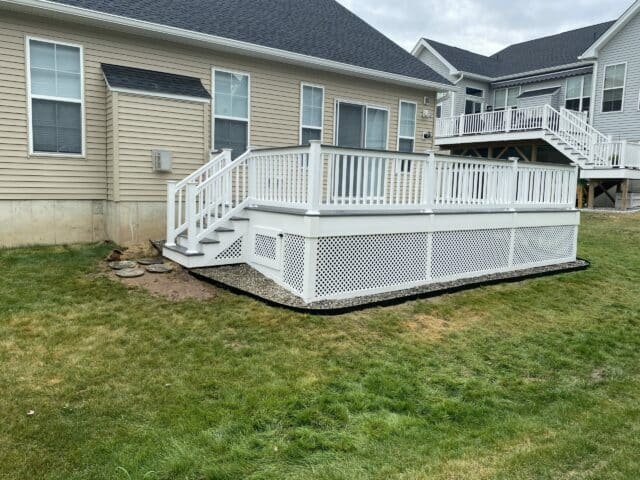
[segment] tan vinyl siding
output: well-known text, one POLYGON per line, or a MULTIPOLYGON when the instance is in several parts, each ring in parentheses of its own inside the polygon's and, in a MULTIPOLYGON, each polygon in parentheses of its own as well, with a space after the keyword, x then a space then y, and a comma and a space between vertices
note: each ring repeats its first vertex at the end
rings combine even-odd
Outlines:
POLYGON ((180 101, 156 97, 117 93, 118 130, 116 151, 119 165, 119 186, 116 198, 121 201, 164 201, 166 197, 166 180, 178 180, 184 178, 203 164, 208 139, 204 128, 206 111, 204 103, 180 101), (152 172, 151 152, 154 148, 172 151, 172 174, 152 172))
MULTIPOLYGON (((335 102, 337 98, 389 108, 389 149, 396 149, 399 99, 418 102, 416 151, 421 152, 430 147, 432 141, 423 139, 423 132, 433 132, 433 112, 435 105, 435 93, 254 59, 71 24, 2 11, 0 17, 0 199, 112 199, 118 197, 113 185, 119 167, 113 153, 109 156, 107 143, 118 141, 116 123, 122 121, 112 113, 109 118, 107 91, 99 63, 110 63, 200 77, 207 89, 211 89, 211 67, 249 73, 251 77, 250 144, 258 147, 296 145, 299 141, 300 115, 300 82, 307 82, 325 86, 325 109, 324 142, 333 143, 335 102), (28 156, 28 129, 25 72, 25 35, 83 45, 85 82, 86 158, 28 156), (430 95, 429 118, 422 118, 424 95, 430 95), (113 132, 108 138, 108 122, 113 132)), ((157 192, 160 184, 132 183, 123 174, 148 174, 150 161, 135 142, 148 140, 155 131, 171 131, 173 144, 189 156, 188 165, 198 154, 201 161, 210 145, 210 107, 202 104, 199 121, 190 108, 171 106, 159 97, 148 97, 136 104, 122 105, 126 112, 126 123, 118 127, 129 132, 119 141, 124 143, 118 151, 124 192, 132 198, 163 199, 157 192), (157 121, 149 121, 150 112, 158 112, 157 121), (172 128, 172 121, 181 125, 172 128)), ((187 175, 187 169, 178 171, 187 175)))

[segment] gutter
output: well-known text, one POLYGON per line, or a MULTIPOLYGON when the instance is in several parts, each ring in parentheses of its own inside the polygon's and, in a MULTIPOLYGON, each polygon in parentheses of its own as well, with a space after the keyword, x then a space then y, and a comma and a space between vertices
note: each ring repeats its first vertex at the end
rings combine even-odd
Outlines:
POLYGON ((16 11, 44 15, 50 18, 71 19, 84 24, 106 26, 122 31, 209 48, 220 50, 247 56, 255 57, 337 73, 406 86, 441 91, 450 91, 450 85, 353 65, 250 43, 159 24, 62 4, 45 0, 0 0, 0 6, 16 11))

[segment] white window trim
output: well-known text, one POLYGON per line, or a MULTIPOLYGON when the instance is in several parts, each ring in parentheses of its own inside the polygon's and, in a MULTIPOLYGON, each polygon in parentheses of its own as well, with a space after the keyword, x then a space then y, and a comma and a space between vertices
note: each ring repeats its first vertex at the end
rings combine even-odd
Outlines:
POLYGON ((603 77, 601 94, 600 109, 600 114, 618 114, 624 112, 624 103, 625 98, 626 84, 628 69, 628 62, 619 62, 616 63, 604 65, 603 72, 603 77), (618 66, 619 65, 624 65, 625 69, 623 83, 622 87, 617 87, 613 88, 605 89, 606 72, 608 67, 618 66), (606 112, 603 110, 604 104, 604 94, 605 90, 620 89, 618 88, 622 88, 622 92, 621 109, 616 111, 610 111, 606 112))
MULTIPOLYGON (((390 116, 390 108, 386 106, 375 105, 360 101, 340 98, 341 99, 335 99, 334 106, 335 115, 334 124, 334 135, 333 144, 337 146, 339 126, 339 104, 344 103, 362 106, 365 107, 365 115, 364 138, 366 144, 367 127, 366 114, 368 109, 373 109, 382 110, 387 112, 387 134, 385 150, 389 151, 390 133, 390 125, 391 121, 390 116)), ((364 149, 368 148, 365 145, 364 149)))
MULTIPOLYGON (((413 101, 401 99, 400 98, 398 106, 398 130, 397 135, 396 150, 399 151, 400 139, 408 139, 413 140, 413 147, 411 153, 415 153, 416 145, 417 118, 418 114, 418 103, 413 101), (413 137, 402 136, 400 133, 401 129, 401 117, 402 105, 403 103, 415 105, 415 111, 414 126, 413 137)), ((437 109, 437 103, 436 106, 437 109)))
POLYGON ((303 129, 307 129, 320 130, 320 138, 322 143, 324 137, 325 105, 325 89, 323 85, 314 84, 305 82, 301 82, 300 91, 300 115, 299 122, 300 126, 299 131, 299 144, 302 144, 303 129), (304 125, 303 120, 303 95, 304 87, 318 88, 322 90, 321 126, 319 128, 315 126, 310 126, 304 125))
POLYGON ((251 76, 248 72, 238 71, 221 67, 212 67, 211 84, 211 127, 210 125, 211 133, 210 148, 212 152, 215 148, 215 119, 241 121, 247 121, 247 149, 251 146, 250 140, 251 138, 251 76), (215 92, 215 72, 227 73, 237 75, 242 75, 247 77, 247 118, 242 118, 230 116, 216 115, 215 110, 216 93, 215 92))
MULTIPOLYGON (((522 92, 522 87, 518 85, 519 86, 506 87, 502 87, 495 90, 494 89, 493 102, 493 111, 496 111, 497 108, 502 108, 500 109, 505 110, 510 107, 506 105, 508 101, 508 90, 512 88, 518 88, 518 92, 517 96, 518 96, 523 93, 522 92), (505 105, 500 107, 497 107, 496 96, 498 91, 502 91, 500 90, 504 90, 506 91, 505 100, 505 105)), ((510 108, 514 108, 516 107, 512 107, 510 108)))
MULTIPOLYGON (((569 100, 573 100, 580 99, 579 108, 580 108, 579 112, 582 112, 583 105, 583 101, 586 97, 591 99, 591 105, 593 105, 593 98, 590 96, 592 92, 589 92, 589 96, 585 96, 585 77, 592 74, 585 74, 578 77, 570 77, 566 79, 565 84, 565 93, 564 106, 566 109, 566 102, 569 100), (573 78, 581 78, 581 92, 580 96, 576 97, 568 97, 568 82, 573 78)), ((592 77, 592 83, 594 80, 593 75, 592 77)))
POLYGON ((38 157, 53 157, 82 158, 86 158, 86 130, 85 107, 84 66, 84 49, 82 45, 73 43, 40 37, 25 36, 25 59, 27 99, 29 156, 38 157), (30 44, 31 40, 46 43, 78 48, 80 56, 80 100, 61 97, 38 95, 32 95, 31 90, 31 59, 30 44), (34 152, 33 145, 32 101, 34 97, 36 99, 49 100, 70 103, 79 103, 81 107, 81 153, 36 152, 34 152))

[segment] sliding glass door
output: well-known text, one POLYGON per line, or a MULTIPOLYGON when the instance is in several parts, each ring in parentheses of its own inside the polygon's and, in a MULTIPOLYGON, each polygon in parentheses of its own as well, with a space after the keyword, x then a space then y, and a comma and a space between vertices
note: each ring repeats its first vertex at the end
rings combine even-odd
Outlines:
MULTIPOLYGON (((364 105, 345 102, 337 102, 337 109, 336 142, 337 146, 360 149, 386 150, 388 137, 388 121, 389 113, 386 109, 364 105)), ((364 157, 356 153, 337 155, 333 160, 332 169, 333 173, 332 190, 334 197, 343 198, 364 198, 381 197, 384 187, 382 180, 384 173, 384 163, 382 159, 376 159, 373 153, 364 157)))

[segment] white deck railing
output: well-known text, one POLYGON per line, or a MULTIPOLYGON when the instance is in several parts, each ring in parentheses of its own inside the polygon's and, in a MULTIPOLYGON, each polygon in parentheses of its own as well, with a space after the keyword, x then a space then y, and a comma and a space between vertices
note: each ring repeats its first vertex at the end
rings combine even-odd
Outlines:
POLYGON ((339 210, 398 211, 408 210, 435 211, 476 211, 502 209, 572 209, 575 205, 577 167, 545 164, 525 164, 517 161, 487 160, 431 154, 425 155, 382 151, 360 150, 321 145, 314 140, 310 146, 249 151, 231 162, 228 150, 212 160, 212 164, 179 183, 169 182, 167 212, 167 245, 174 245, 177 235, 187 234, 188 252, 196 252, 198 243, 237 212, 249 205, 304 209, 310 214, 339 210), (223 167, 213 170, 213 164, 216 160, 223 167))
POLYGON ((436 119, 436 138, 450 138, 471 135, 482 135, 540 130, 554 135, 587 160, 581 163, 582 168, 640 168, 640 146, 623 141, 614 141, 587 123, 584 114, 564 109, 556 110, 549 105, 512 109, 503 110, 436 119))

